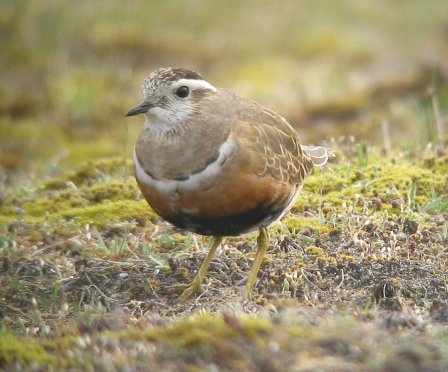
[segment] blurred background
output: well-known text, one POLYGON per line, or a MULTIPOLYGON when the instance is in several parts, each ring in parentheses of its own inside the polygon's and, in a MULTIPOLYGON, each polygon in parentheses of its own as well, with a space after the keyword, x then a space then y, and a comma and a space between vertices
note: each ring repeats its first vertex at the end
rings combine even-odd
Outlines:
POLYGON ((203 0, 176 1, 166 0, 138 1, 106 0, 89 1, 45 0, 37 1, 3 0, 0 13, 0 170, 2 181, 10 179, 12 174, 22 174, 29 178, 57 173, 84 162, 110 156, 128 157, 144 118, 125 118, 125 113, 141 101, 140 83, 153 69, 163 66, 181 66, 196 70, 215 86, 221 86, 258 101, 281 114, 298 130, 303 142, 317 144, 333 139, 353 136, 362 143, 395 148, 418 147, 440 139, 440 122, 446 124, 448 106, 448 2, 444 0, 422 1, 418 0, 330 1, 308 0, 269 1, 203 0))

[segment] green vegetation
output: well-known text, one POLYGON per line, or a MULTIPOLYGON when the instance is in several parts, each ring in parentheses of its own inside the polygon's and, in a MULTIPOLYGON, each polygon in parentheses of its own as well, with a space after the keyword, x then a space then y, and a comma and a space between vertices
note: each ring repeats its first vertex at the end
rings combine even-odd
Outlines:
MULTIPOLYGON (((373 151, 362 165, 341 155, 337 162, 309 176, 301 197, 282 223, 271 228, 271 248, 263 262, 257 285, 255 303, 241 301, 239 280, 246 277, 253 256, 256 234, 228 239, 218 255, 213 259, 203 295, 184 304, 176 303, 183 286, 191 281, 205 254, 206 238, 196 242, 194 235, 180 233, 160 221, 139 194, 127 163, 114 159, 90 162, 33 188, 11 193, 0 208, 4 228, 1 233, 0 296, 4 331, 0 335, 0 341, 9 344, 0 355, 0 362, 7 366, 17 361, 23 368, 52 365, 59 368, 88 368, 99 363, 98 352, 107 352, 110 363, 118 368, 129 363, 148 363, 165 369, 171 364, 163 355, 171 355, 177 368, 202 368, 211 361, 227 368, 254 368, 268 360, 257 356, 281 357, 273 367, 281 369, 290 364, 315 366, 323 355, 332 354, 335 347, 351 350, 357 355, 351 362, 358 366, 402 364, 402 350, 419 359, 425 368, 438 367, 447 344, 437 324, 446 322, 447 280, 447 218, 446 157, 428 157, 424 160, 379 158, 373 151), (308 324, 304 304, 342 310, 343 318, 324 321, 326 315, 313 315, 318 326, 308 324), (435 332, 425 331, 418 341, 419 348, 412 347, 414 327, 420 329, 417 313, 407 308, 409 304, 420 310, 433 325, 435 332), (356 349, 358 333, 365 331, 371 346, 356 349), (116 307, 124 309, 127 315, 116 315, 116 307), (256 317, 243 317, 243 312, 256 312, 256 317), (401 314, 399 320, 387 320, 392 314, 401 314), (383 322, 391 322, 386 330, 377 326, 383 322), (428 342, 425 337, 431 337, 431 349, 425 349, 428 342), (202 314, 190 317, 192 309, 202 314), (403 328, 410 331, 394 332, 403 328), (297 355, 293 350, 303 350, 297 355)), ((348 353, 341 351, 336 360, 342 366, 347 363, 348 353)))
POLYGON ((448 89, 446 35, 448 7, 445 0, 360 2, 356 0, 340 2, 306 0, 277 2, 205 1, 110 1, 86 2, 13 0, 4 2, 0 15, 0 306, 0 369, 9 370, 202 370, 448 370, 448 164, 447 135, 448 89), (244 301, 241 292, 255 255, 256 232, 225 239, 212 261, 204 286, 204 294, 179 304, 179 295, 194 277, 205 256, 210 239, 179 230, 159 219, 143 199, 132 176, 131 152, 142 119, 125 119, 124 114, 142 99, 138 87, 151 70, 161 66, 184 66, 196 70, 213 83, 255 99, 285 116, 297 129, 304 143, 325 144, 337 154, 329 164, 308 177, 298 201, 280 223, 270 227, 270 248, 262 263, 252 301, 244 301))
POLYGON ((36 189, 24 190, 10 199, 5 201, 0 208, 3 223, 19 220, 29 223, 54 223, 62 219, 70 221, 75 220, 81 226, 88 224, 103 227, 107 224, 133 220, 144 225, 150 220, 155 220, 157 216, 147 207, 147 203, 142 200, 134 179, 129 176, 128 165, 118 159, 113 159, 105 161, 90 162, 82 166, 75 172, 70 172, 60 177, 46 182, 43 186, 36 189))
POLYGON ((390 210, 395 208, 402 207, 406 204, 414 209, 418 208, 433 209, 440 203, 440 209, 447 195, 448 156, 439 159, 435 157, 429 158, 425 161, 416 161, 412 163, 405 159, 398 159, 393 162, 382 162, 381 157, 377 156, 368 162, 363 160, 359 167, 351 164, 337 166, 336 170, 331 166, 324 169, 321 174, 309 178, 305 185, 304 192, 296 204, 299 211, 312 206, 321 206, 325 212, 338 211, 342 206, 346 208, 352 206, 356 208, 366 207, 381 210, 390 210), (434 206, 429 204, 431 199, 434 206))
POLYGON ((55 366, 57 358, 46 350, 38 341, 28 337, 21 337, 12 333, 6 332, 0 332, 0 367, 5 366, 12 365, 17 361, 19 368, 34 367, 34 368, 41 367, 47 368, 51 365, 55 366))

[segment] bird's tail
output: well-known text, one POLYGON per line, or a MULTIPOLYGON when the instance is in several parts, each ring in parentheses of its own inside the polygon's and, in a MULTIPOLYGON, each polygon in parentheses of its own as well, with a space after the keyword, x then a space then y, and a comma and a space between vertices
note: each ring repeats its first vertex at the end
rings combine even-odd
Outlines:
POLYGON ((312 162, 314 166, 319 166, 317 167, 323 166, 327 163, 329 158, 334 157, 335 155, 332 151, 324 147, 320 146, 307 146, 301 145, 302 150, 308 155, 312 162))

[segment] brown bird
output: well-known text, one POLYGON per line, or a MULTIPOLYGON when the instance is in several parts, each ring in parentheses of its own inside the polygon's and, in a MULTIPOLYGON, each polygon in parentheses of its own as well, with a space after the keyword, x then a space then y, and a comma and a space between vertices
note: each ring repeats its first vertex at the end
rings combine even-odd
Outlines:
POLYGON ((301 188, 305 176, 312 171, 314 165, 324 165, 328 158, 328 152, 324 147, 301 146, 296 132, 283 117, 257 103, 220 88, 216 88, 195 72, 181 68, 160 68, 149 75, 142 85, 144 102, 127 112, 127 116, 145 114, 145 123, 136 143, 133 156, 136 180, 143 195, 155 212, 175 226, 201 235, 214 236, 209 252, 190 287, 183 292, 181 299, 185 299, 195 293, 202 291, 202 283, 213 255, 224 236, 233 236, 259 229, 257 253, 245 289, 246 297, 250 298, 263 257, 269 246, 268 226, 286 213, 294 202, 301 188))

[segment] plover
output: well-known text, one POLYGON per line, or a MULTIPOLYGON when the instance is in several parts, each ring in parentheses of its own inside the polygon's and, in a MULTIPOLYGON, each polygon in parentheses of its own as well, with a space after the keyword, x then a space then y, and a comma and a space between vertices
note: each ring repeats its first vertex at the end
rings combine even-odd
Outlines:
POLYGON ((305 176, 316 166, 324 165, 328 159, 328 151, 323 147, 301 146, 297 132, 283 117, 253 101, 212 85, 195 72, 181 68, 160 68, 149 75, 142 85, 144 102, 127 112, 127 116, 144 114, 145 122, 135 146, 133 158, 137 183, 144 197, 157 214, 179 228, 196 233, 214 237, 209 251, 191 286, 182 293, 182 300, 202 290, 202 283, 213 255, 225 236, 234 236, 258 229, 260 234, 257 241, 258 249, 245 288, 245 296, 250 298, 263 257, 269 246, 268 226, 283 216, 293 204, 301 189, 305 176))

